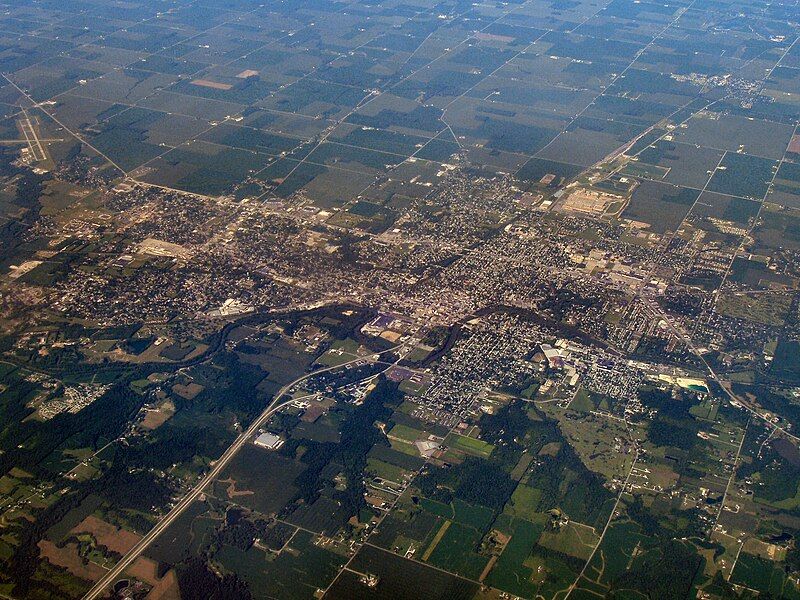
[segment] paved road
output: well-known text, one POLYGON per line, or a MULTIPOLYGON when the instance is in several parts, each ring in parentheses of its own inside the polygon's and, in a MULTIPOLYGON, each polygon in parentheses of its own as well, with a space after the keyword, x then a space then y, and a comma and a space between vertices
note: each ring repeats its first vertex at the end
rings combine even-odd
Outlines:
MULTIPOLYGON (((363 361, 368 357, 360 357, 345 363, 317 370, 298 378, 282 387, 259 417, 242 433, 235 440, 214 464, 212 468, 197 485, 193 488, 109 571, 86 593, 83 600, 93 600, 97 598, 123 574, 124 570, 134 562, 154 540, 178 518, 202 493, 205 488, 218 477, 221 472, 244 445, 269 419, 273 414, 291 402, 292 400, 281 401, 293 386, 316 375, 363 361)), ((387 353, 398 349, 402 345, 398 345, 373 355, 387 353)))

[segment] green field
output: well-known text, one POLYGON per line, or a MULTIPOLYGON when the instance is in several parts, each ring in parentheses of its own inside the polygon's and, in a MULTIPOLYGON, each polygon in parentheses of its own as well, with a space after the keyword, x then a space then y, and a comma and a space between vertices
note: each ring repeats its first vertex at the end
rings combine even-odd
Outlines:
POLYGON ((387 434, 390 438, 394 437, 398 438, 402 441, 412 444, 418 440, 427 438, 429 436, 426 432, 401 424, 395 424, 387 434))
POLYGON ((766 590, 775 597, 785 598, 793 600, 800 598, 800 592, 795 584, 788 580, 785 573, 779 566, 772 562, 747 553, 741 552, 729 581, 756 590, 766 590))
POLYGON ((514 517, 531 520, 537 519, 537 509, 541 500, 542 492, 540 489, 531 487, 527 485, 520 484, 515 490, 509 501, 504 508, 504 513, 514 517))
POLYGON ((486 579, 486 583, 496 588, 524 598, 534 597, 539 587, 532 582, 533 570, 528 564, 528 559, 544 528, 544 522, 536 524, 526 520, 509 518, 504 520, 504 525, 498 528, 511 537, 493 568, 486 579))
POLYGON ((346 559, 315 544, 313 535, 305 531, 298 531, 289 544, 274 560, 268 560, 266 554, 254 546, 245 552, 230 546, 223 546, 214 558, 226 568, 244 578, 255 598, 267 598, 278 597, 293 600, 312 600, 318 587, 323 589, 329 585, 346 559))
POLYGON ((446 519, 454 520, 462 524, 472 527, 478 531, 482 531, 490 525, 493 519, 493 512, 484 507, 469 504, 459 499, 455 499, 449 505, 426 498, 421 498, 420 503, 423 509, 431 513, 446 519))
POLYGON ((367 472, 381 478, 399 483, 403 480, 404 475, 410 472, 397 466, 374 458, 367 458, 367 472))
POLYGON ((782 325, 785 321, 792 302, 791 296, 783 294, 735 295, 721 296, 716 303, 716 310, 721 314, 729 317, 747 320, 766 325, 782 325))
POLYGON ((478 555, 475 551, 482 537, 474 529, 452 521, 444 534, 426 561, 431 564, 443 569, 471 579, 477 579, 488 561, 490 557, 478 555))
POLYGON ((539 544, 554 551, 585 560, 588 559, 599 538, 594 529, 579 523, 571 522, 556 530, 546 529, 540 537, 539 544))
POLYGON ((359 343, 349 338, 342 340, 336 340, 331 346, 331 348, 316 360, 316 364, 327 367, 335 367, 358 358, 357 353, 360 347, 359 343))
POLYGON ((445 439, 444 444, 452 449, 459 450, 467 454, 484 458, 488 458, 494 449, 493 445, 478 439, 464 436, 454 433, 450 433, 445 439))

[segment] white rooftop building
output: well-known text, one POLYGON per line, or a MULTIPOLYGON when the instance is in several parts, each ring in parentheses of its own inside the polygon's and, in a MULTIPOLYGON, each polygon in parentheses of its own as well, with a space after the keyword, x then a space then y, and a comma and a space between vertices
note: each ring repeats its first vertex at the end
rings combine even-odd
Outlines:
POLYGON ((261 447, 271 450, 275 450, 279 448, 283 445, 284 441, 280 437, 268 432, 266 432, 259 435, 254 442, 255 445, 261 447))

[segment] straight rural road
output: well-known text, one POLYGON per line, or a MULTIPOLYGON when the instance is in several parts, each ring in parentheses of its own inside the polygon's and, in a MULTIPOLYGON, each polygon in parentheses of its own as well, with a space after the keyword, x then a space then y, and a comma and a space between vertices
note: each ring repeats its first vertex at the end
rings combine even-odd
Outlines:
MULTIPOLYGON (((100 597, 104 592, 149 546, 165 530, 202 494, 204 489, 214 481, 237 453, 247 442, 269 419, 274 414, 293 400, 280 401, 297 384, 314 376, 368 360, 364 356, 341 364, 321 369, 305 374, 282 387, 262 413, 258 416, 244 432, 243 431, 214 464, 210 471, 113 567, 85 594, 84 600, 93 600, 100 597)), ((402 346, 401 344, 370 356, 383 354, 396 350, 402 346)))

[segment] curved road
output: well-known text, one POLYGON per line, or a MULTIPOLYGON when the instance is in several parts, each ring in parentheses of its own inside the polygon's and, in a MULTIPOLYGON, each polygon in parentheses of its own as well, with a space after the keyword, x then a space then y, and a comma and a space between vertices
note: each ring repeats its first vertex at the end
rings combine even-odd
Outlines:
MULTIPOLYGON (((190 490, 131 550, 86 593, 83 600, 93 600, 100 597, 107 588, 143 553, 145 549, 197 499, 211 482, 215 480, 226 466, 256 431, 266 423, 273 414, 291 402, 293 400, 279 401, 297 384, 319 374, 345 367, 368 359, 368 356, 359 358, 337 365, 320 369, 304 375, 283 386, 266 408, 251 424, 228 448, 214 464, 212 468, 195 487, 190 490)), ((396 350, 404 344, 399 344, 381 352, 373 353, 371 357, 396 350)))

